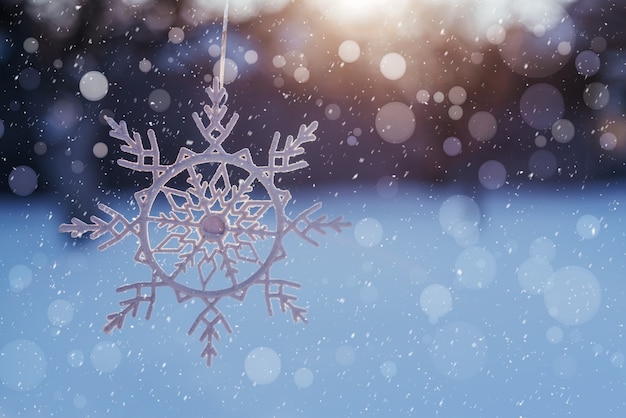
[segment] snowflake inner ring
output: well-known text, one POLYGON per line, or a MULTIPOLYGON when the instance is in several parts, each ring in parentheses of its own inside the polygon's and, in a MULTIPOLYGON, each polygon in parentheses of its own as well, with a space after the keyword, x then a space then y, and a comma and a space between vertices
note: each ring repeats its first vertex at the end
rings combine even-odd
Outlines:
POLYGON ((140 247, 151 248, 142 255, 145 259, 144 263, 157 268, 155 274, 162 282, 187 295, 212 298, 226 296, 239 295, 268 272, 270 266, 285 255, 277 232, 285 229, 284 205, 290 197, 288 192, 279 190, 270 183, 267 177, 253 174, 258 169, 242 156, 229 158, 224 155, 209 154, 205 153, 179 158, 177 170, 161 175, 145 196, 137 196, 146 201, 141 207, 139 216, 140 230, 140 247), (258 243, 269 239, 274 240, 271 249, 262 253, 258 243), (189 188, 182 190, 171 183, 180 182, 184 176, 189 188), (233 184, 232 175, 236 170, 239 175, 238 184, 233 184), (269 228, 267 217, 272 214, 275 226, 269 228), (156 208, 167 207, 167 212, 155 213, 156 208))

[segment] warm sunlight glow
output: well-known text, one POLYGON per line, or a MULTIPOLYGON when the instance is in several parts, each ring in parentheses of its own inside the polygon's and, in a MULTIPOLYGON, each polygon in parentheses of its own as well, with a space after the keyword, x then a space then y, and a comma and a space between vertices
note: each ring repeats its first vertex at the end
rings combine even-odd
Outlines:
POLYGON ((384 25, 385 20, 392 18, 399 19, 410 3, 408 0, 393 0, 393 7, 389 7, 390 0, 307 0, 311 7, 319 10, 330 20, 343 26, 358 26, 370 23, 377 22, 384 25))
POLYGON ((419 1, 401 0, 307 0, 309 7, 322 13, 327 19, 328 24, 336 25, 351 35, 361 37, 380 36, 382 28, 387 33, 391 32, 404 37, 417 37, 426 32, 452 31, 469 39, 479 38, 485 39, 488 27, 498 24, 505 28, 514 25, 523 25, 527 30, 541 31, 559 23, 565 15, 563 7, 574 0, 527 0, 522 2, 515 0, 423 0, 419 1))

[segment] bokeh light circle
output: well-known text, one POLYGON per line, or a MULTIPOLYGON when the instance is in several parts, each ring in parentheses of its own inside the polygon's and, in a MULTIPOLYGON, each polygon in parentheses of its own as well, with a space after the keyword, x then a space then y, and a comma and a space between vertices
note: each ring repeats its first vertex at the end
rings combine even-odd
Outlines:
POLYGON ((9 287, 12 292, 17 293, 21 292, 25 289, 31 284, 32 278, 32 271, 30 267, 21 264, 17 264, 10 269, 8 274, 9 282, 9 287))
POLYGON ((79 88, 80 92, 84 98, 90 101, 99 101, 107 95, 109 87, 109 83, 107 77, 102 73, 98 71, 89 71, 82 76, 79 83, 79 88))
POLYGON ((17 339, 6 344, 0 352, 0 379, 5 386, 10 389, 18 392, 31 390, 37 387, 46 378, 47 364, 47 359, 41 347, 31 340, 17 339))
POLYGON ((579 74, 586 77, 592 76, 598 73, 600 69, 601 64, 600 59, 597 53, 590 50, 586 50, 581 52, 576 56, 575 63, 576 68, 579 74))
POLYGON ((67 361, 70 366, 74 368, 82 367, 84 363, 84 354, 81 350, 75 349, 69 352, 67 356, 67 361))
POLYGON ((11 191, 15 194, 23 197, 32 194, 38 186, 38 177, 36 172, 30 167, 23 164, 12 169, 9 175, 8 182, 11 191))
POLYGON ((583 239, 592 239, 597 237, 600 232, 600 222, 598 218, 592 215, 587 214, 580 217, 576 224, 576 230, 579 236, 583 239))
POLYGON ((548 283, 553 271, 552 265, 550 263, 546 258, 538 257, 530 257, 523 262, 519 267, 517 273, 518 282, 524 291, 535 295, 543 293, 545 287, 548 283))
POLYGON ((495 190, 501 188, 506 182, 507 172, 505 166, 500 162, 496 160, 490 160, 483 163, 480 167, 478 173, 478 179, 482 186, 490 190, 495 190))
POLYGON ((315 377, 312 372, 309 368, 304 367, 297 369, 294 373, 293 379, 295 384, 301 389, 305 389, 311 386, 315 377))
POLYGON ((459 138, 455 137, 449 137, 444 140, 443 145, 443 150, 445 154, 452 157, 460 154, 462 150, 462 144, 459 138))
POLYGON ((384 77, 390 80, 397 80, 401 78, 406 72, 407 66, 406 61, 403 56, 398 53, 392 52, 387 54, 381 59, 380 64, 380 70, 384 77))
POLYGON ((427 90, 421 89, 416 94, 416 99, 419 103, 424 104, 428 104, 428 102, 430 98, 430 94, 427 90))
POLYGON ((74 314, 74 308, 72 304, 68 301, 64 299, 57 299, 50 303, 48 307, 47 314, 48 318, 52 325, 60 327, 65 326, 71 322, 73 318, 74 314))
POLYGON ((396 196, 398 191, 399 187, 398 183, 396 179, 390 176, 382 176, 378 181, 376 185, 376 189, 379 196, 385 199, 390 199, 396 196))
POLYGON ((556 246, 553 241, 546 237, 539 237, 534 240, 531 244, 529 249, 529 253, 531 257, 535 257, 544 259, 548 261, 552 261, 556 254, 556 246))
POLYGON ((529 157, 528 168, 533 177, 537 177, 541 180, 547 179, 553 176, 557 170, 557 160, 553 153, 547 150, 540 149, 536 151, 529 157))
POLYGON ((364 247, 369 248, 379 244, 383 236, 383 228, 380 222, 374 218, 370 217, 366 217, 357 222, 354 228, 354 235, 358 244, 364 247))
POLYGON ((416 118, 411 109, 406 104, 399 102, 390 102, 381 107, 376 116, 375 123, 376 130, 381 138, 385 141, 393 144, 397 144, 405 142, 412 136, 415 131, 416 125, 416 118))
POLYGON ((497 122, 495 117, 490 112, 484 111, 480 111, 473 114, 468 121, 468 128, 471 136, 478 141, 487 141, 493 138, 497 131, 497 122))
POLYGON ((151 61, 145 58, 141 60, 140 61, 138 65, 138 66, 141 72, 145 73, 149 72, 152 68, 152 64, 151 61))
POLYGON ((478 234, 478 226, 480 221, 481 215, 480 209, 474 200, 467 196, 463 195, 454 195, 444 201, 439 210, 439 222, 444 232, 454 237, 459 242, 464 242, 467 238, 478 234))
POLYGON ((455 263, 455 267, 458 283, 467 288, 472 289, 482 289, 490 285, 495 279, 497 270, 496 261, 494 257, 489 250, 483 247, 470 247, 463 250, 457 257, 455 263))
POLYGON ((572 20, 564 9, 557 6, 552 2, 538 2, 533 5, 537 9, 534 16, 543 16, 544 22, 538 22, 545 28, 540 32, 535 32, 528 30, 522 26, 508 29, 506 35, 506 39, 498 45, 498 50, 504 63, 516 73, 526 77, 541 78, 552 75, 562 68, 568 61, 571 54, 571 48, 566 49, 565 45, 574 45, 576 40, 576 32, 572 20), (545 8, 543 14, 541 8, 545 8))
POLYGON ((41 75, 39 71, 32 67, 28 67, 19 72, 18 79, 18 83, 24 90, 29 91, 33 91, 37 89, 40 85, 41 81, 41 75))
POLYGON ((448 94, 448 97, 451 103, 455 105, 461 105, 466 102, 467 97, 467 93, 465 89, 463 87, 459 86, 455 86, 450 89, 450 90, 448 94))
POLYGON ((618 140, 615 134, 611 132, 605 132, 600 136, 599 141, 599 143, 602 149, 607 151, 611 151, 615 149, 617 145, 618 140))
POLYGON ((36 53, 37 52, 39 48, 39 44, 38 40, 32 37, 29 37, 24 40, 23 45, 24 51, 30 54, 36 53))
POLYGON ((602 83, 598 82, 593 82, 588 85, 585 89, 583 93, 583 99, 585 103, 590 109, 594 110, 598 110, 602 109, 608 105, 610 97, 609 93, 608 86, 602 83))
POLYGON ((398 369, 398 368, 395 362, 391 361, 384 361, 380 366, 380 371, 382 376, 388 379, 390 379, 396 376, 398 369))
POLYGON ((556 326, 551 326, 546 332, 546 338, 549 343, 553 344, 557 344, 562 342, 564 334, 562 329, 560 327, 556 326))
POLYGON ((174 44, 179 44, 183 42, 185 37, 185 34, 183 29, 179 27, 173 27, 169 30, 168 35, 168 41, 174 44))
POLYGON ((602 292, 598 281, 594 274, 584 268, 577 266, 568 266, 555 271, 550 278, 544 290, 544 302, 550 316, 562 323, 566 325, 579 325, 589 321, 597 314, 601 304, 602 292))
POLYGON ((571 141, 574 137, 575 133, 575 129, 574 124, 570 121, 566 119, 560 119, 553 123, 551 131, 553 138, 558 142, 563 144, 571 141))
MULTIPOLYGON (((229 84, 236 80, 239 74, 239 69, 237 63, 233 60, 229 58, 225 58, 224 63, 224 74, 222 82, 225 84, 229 84)), ((221 59, 214 64, 213 69, 213 76, 220 77, 221 59)))
POLYGON ((148 99, 148 103, 151 109, 156 112, 164 112, 170 107, 171 103, 171 96, 166 90, 162 89, 154 89, 149 95, 148 99))
POLYGON ((250 351, 245 360, 244 365, 245 373, 247 376, 254 384, 265 385, 272 383, 279 377, 281 369, 281 361, 279 356, 274 349, 266 347, 258 347, 250 351))
POLYGON ((352 63, 358 60, 361 54, 361 50, 359 45, 356 41, 350 40, 344 40, 339 46, 338 50, 338 54, 341 60, 346 63, 352 63))
POLYGON ((457 105, 452 105, 448 110, 448 116, 449 116, 451 120, 460 120, 463 116, 463 110, 461 106, 457 105))
POLYGON ((530 126, 536 129, 542 130, 551 128, 554 122, 560 119, 564 113, 564 100, 560 91, 550 84, 544 83, 537 83, 527 88, 522 95, 520 101, 520 113, 525 122, 530 126))
POLYGON ((341 109, 339 105, 334 103, 331 103, 326 106, 324 111, 325 117, 329 120, 338 120, 341 115, 341 109))
POLYGON ((122 357, 120 349, 114 342, 108 341, 103 341, 96 344, 91 351, 90 358, 91 363, 95 370, 101 373, 110 373, 117 369, 121 363, 122 357))
POLYGON ((452 295, 450 291, 447 287, 440 284, 431 284, 422 290, 419 301, 420 307, 424 313, 432 319, 438 319, 444 316, 450 312, 452 308, 452 295))
POLYGON ((92 152, 96 158, 100 158, 101 159, 106 157, 108 153, 108 147, 106 143, 102 142, 97 142, 92 148, 92 152))

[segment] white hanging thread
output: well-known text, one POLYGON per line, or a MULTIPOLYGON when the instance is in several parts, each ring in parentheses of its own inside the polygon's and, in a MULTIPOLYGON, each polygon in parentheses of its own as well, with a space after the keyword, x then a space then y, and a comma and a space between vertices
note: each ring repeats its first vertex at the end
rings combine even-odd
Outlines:
POLYGON ((228 20, 228 16, 229 0, 225 0, 224 12, 223 19, 222 36, 221 49, 220 63, 219 74, 219 83, 220 89, 224 87, 225 68, 226 50, 227 32, 228 20))

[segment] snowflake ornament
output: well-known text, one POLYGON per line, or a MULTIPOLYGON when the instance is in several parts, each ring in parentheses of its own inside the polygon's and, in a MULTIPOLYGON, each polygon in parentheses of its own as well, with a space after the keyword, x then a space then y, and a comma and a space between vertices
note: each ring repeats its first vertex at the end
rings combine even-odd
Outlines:
POLYGON ((157 288, 171 287, 179 303, 194 299, 202 303, 203 308, 190 327, 188 334, 200 333, 199 339, 206 344, 201 354, 209 366, 217 353, 214 342, 220 339, 219 326, 229 333, 233 330, 218 305, 221 299, 229 297, 242 301, 253 284, 263 286, 268 314, 273 315, 275 302, 283 312, 289 311, 294 321, 306 322, 306 308, 296 305, 297 297, 289 292, 300 287, 298 283, 273 277, 270 270, 274 263, 286 258, 283 238, 291 231, 314 246, 319 244, 310 236, 313 231, 324 235, 328 229, 338 232, 351 225, 340 217, 329 221, 325 215, 310 217, 323 206, 318 202, 291 219, 284 212, 291 198, 289 191, 276 187, 276 175, 305 168, 309 163, 297 157, 304 154, 303 144, 316 140, 317 121, 301 126, 296 137, 289 135, 281 146, 280 132, 275 132, 270 148, 267 166, 255 165, 248 147, 230 154, 221 145, 230 135, 238 119, 235 112, 226 123, 228 94, 215 77, 212 87, 205 88, 210 102, 203 107, 208 124, 194 111, 192 118, 208 146, 201 154, 182 147, 174 163, 163 165, 155 133, 151 128, 147 133, 149 145, 146 149, 139 133, 130 134, 124 120, 118 123, 109 117, 104 117, 111 128, 110 136, 122 141, 121 150, 135 157, 118 159, 118 164, 130 170, 151 173, 152 185, 133 194, 140 212, 132 221, 101 202, 97 207, 111 218, 107 221, 92 215, 89 223, 73 218, 70 224, 61 224, 59 230, 76 238, 88 233, 92 240, 108 234, 107 239, 97 247, 103 251, 132 235, 139 243, 133 260, 149 267, 152 272, 151 280, 122 285, 116 289, 120 293, 129 293, 129 297, 120 302, 121 310, 108 315, 103 331, 110 334, 115 328, 121 329, 128 315, 135 317, 142 305, 146 305, 145 319, 149 319, 155 304, 157 288))

